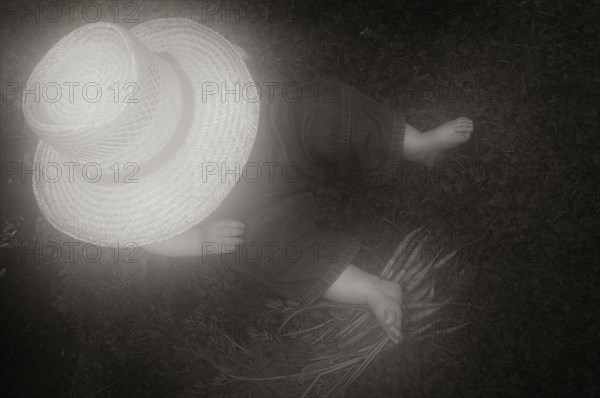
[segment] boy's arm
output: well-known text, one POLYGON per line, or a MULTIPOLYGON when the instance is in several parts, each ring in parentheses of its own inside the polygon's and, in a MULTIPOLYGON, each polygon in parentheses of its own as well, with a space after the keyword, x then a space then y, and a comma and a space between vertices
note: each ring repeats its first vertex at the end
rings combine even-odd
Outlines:
POLYGON ((201 256, 203 253, 203 232, 201 226, 196 226, 175 237, 159 242, 148 245, 142 246, 142 248, 154 254, 170 257, 190 257, 201 256))
POLYGON ((196 226, 172 238, 159 242, 147 245, 141 247, 154 254, 170 257, 193 257, 205 255, 204 250, 210 246, 210 254, 235 251, 235 245, 243 243, 244 228, 244 224, 238 221, 227 219, 222 219, 205 224, 196 226))

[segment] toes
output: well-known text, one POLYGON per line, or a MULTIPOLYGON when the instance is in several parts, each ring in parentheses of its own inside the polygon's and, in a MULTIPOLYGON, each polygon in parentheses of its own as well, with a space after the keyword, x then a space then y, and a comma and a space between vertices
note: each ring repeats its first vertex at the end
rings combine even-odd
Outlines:
POLYGON ((458 143, 464 143, 470 140, 473 129, 473 123, 470 119, 462 117, 464 118, 458 118, 455 127, 455 138, 458 143))
POLYGON ((473 130, 473 121, 465 117, 461 117, 461 118, 456 119, 455 130, 455 132, 462 133, 468 132, 472 132, 473 130))

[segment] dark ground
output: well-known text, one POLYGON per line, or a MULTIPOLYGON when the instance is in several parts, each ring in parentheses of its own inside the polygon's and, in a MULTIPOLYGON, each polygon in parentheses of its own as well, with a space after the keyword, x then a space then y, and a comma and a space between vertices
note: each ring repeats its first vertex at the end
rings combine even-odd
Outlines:
MULTIPOLYGON (((475 122, 474 139, 429 172, 407 164, 397 184, 369 191, 330 189, 331 227, 350 230, 377 250, 384 251, 401 238, 407 226, 425 224, 443 231, 446 245, 458 248, 472 278, 459 289, 466 317, 477 322, 467 332, 425 346, 400 348, 376 361, 357 381, 348 395, 364 397, 387 396, 574 396, 600 396, 598 293, 600 186, 597 181, 600 156, 598 136, 600 7, 595 1, 447 2, 345 1, 281 1, 271 14, 253 21, 242 12, 240 22, 209 15, 206 23, 252 54, 251 69, 263 75, 289 80, 329 76, 351 84, 393 107, 398 101, 411 125, 423 130, 462 114, 475 122)), ((29 181, 9 180, 3 167, 0 223, 10 222, 18 232, 4 242, 16 245, 2 247, 2 295, 0 310, 2 321, 2 389, 4 397, 174 396, 173 384, 184 390, 191 380, 204 378, 211 371, 193 370, 186 376, 166 374, 158 358, 169 358, 171 348, 161 345, 163 308, 194 306, 178 293, 186 279, 170 267, 156 278, 157 261, 142 257, 125 292, 114 282, 129 271, 114 267, 79 272, 60 262, 53 263, 18 253, 43 236, 61 239, 40 220, 29 181), (107 338, 107 331, 120 322, 140 322, 153 333, 144 337, 146 353, 123 352, 119 343, 107 338), (72 324, 83 319, 95 326, 83 333, 72 324)), ((39 59, 59 38, 81 24, 81 20, 52 23, 9 17, 3 4, 1 36, 2 82, 24 82, 39 59)), ((29 160, 36 140, 25 127, 19 101, 3 95, 1 111, 1 163, 29 160)), ((140 22, 162 16, 184 16, 201 21, 200 4, 186 1, 130 2, 140 22)), ((218 296, 209 276, 200 276, 207 308, 218 296)), ((105 11, 115 2, 100 2, 107 21, 115 16, 105 11)))

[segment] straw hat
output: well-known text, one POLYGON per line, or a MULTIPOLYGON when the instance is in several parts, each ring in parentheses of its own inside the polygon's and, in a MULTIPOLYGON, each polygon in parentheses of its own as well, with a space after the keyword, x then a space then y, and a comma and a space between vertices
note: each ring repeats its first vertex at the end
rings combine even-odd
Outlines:
POLYGON ((40 138, 35 154, 33 191, 42 214, 57 229, 77 239, 105 246, 130 242, 139 245, 154 243, 173 237, 194 226, 216 209, 237 182, 235 176, 218 171, 241 169, 247 161, 256 135, 259 111, 257 88, 240 56, 229 42, 213 30, 187 19, 165 18, 142 23, 129 30, 112 23, 92 23, 77 29, 59 41, 43 58, 33 71, 27 83, 23 107, 26 123, 40 138))

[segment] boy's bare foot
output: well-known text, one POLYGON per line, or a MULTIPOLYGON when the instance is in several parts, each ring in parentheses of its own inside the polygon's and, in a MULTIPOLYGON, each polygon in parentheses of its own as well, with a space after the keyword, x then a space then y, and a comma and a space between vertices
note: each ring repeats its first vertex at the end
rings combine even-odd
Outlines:
POLYGON ((402 291, 400 285, 391 281, 383 280, 373 274, 368 273, 355 266, 350 264, 340 275, 324 294, 323 297, 329 300, 343 303, 367 305, 375 315, 381 326, 395 343, 398 343, 401 337, 402 319, 402 313, 401 309, 402 299, 402 291))
POLYGON ((401 308, 402 300, 402 291, 400 285, 391 281, 379 279, 371 290, 367 298, 367 303, 375 315, 381 326, 387 333, 392 341, 397 344, 400 340, 401 336, 402 322, 402 312, 401 308))
POLYGON ((445 150, 453 148, 468 141, 471 137, 473 129, 473 121, 465 117, 463 117, 447 122, 424 133, 420 133, 411 126, 407 125, 405 144, 405 158, 408 160, 424 163, 430 167, 434 162, 440 160, 443 155, 445 150))
POLYGON ((453 148, 468 141, 470 139, 473 128, 473 121, 465 117, 461 117, 445 123, 435 128, 424 133, 425 135, 429 135, 428 139, 431 141, 432 149, 437 150, 443 150, 453 148))

